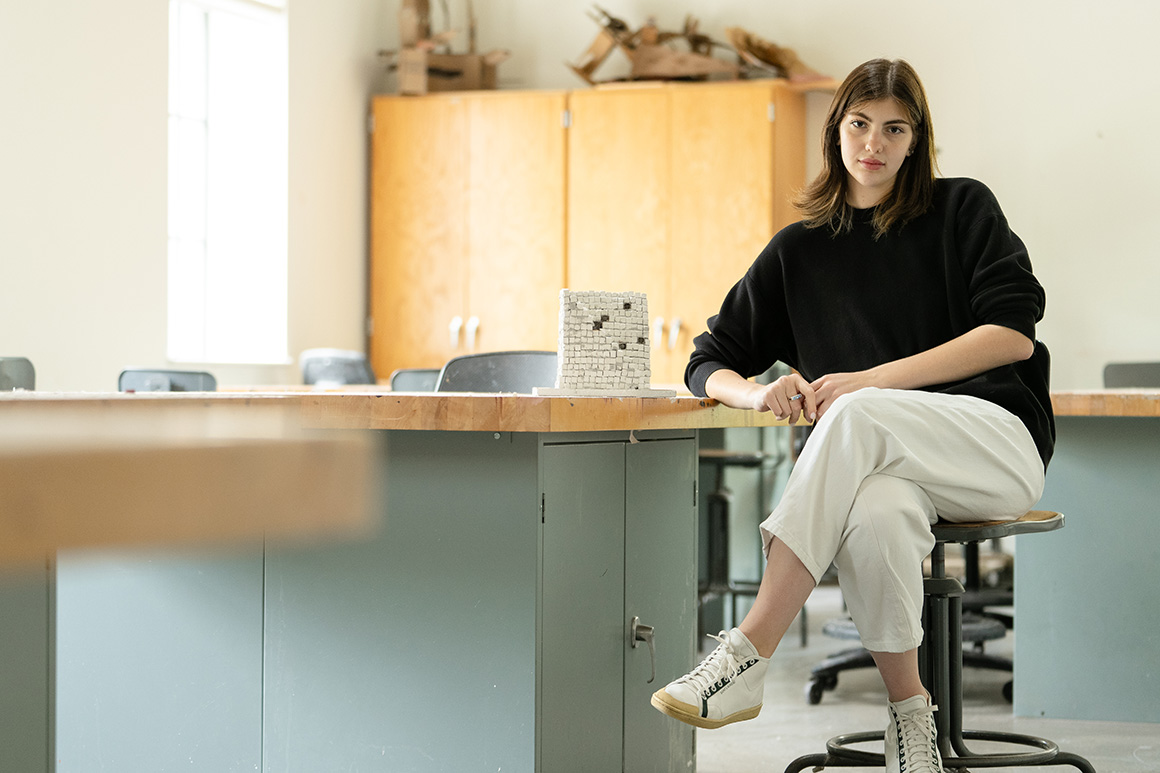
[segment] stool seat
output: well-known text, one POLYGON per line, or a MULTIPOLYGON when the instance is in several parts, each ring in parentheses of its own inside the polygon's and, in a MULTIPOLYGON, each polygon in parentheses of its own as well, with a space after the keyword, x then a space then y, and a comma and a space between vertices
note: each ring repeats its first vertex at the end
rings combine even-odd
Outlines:
POLYGON ((766 453, 714 448, 703 448, 698 450, 698 457, 700 461, 726 466, 749 467, 759 467, 770 456, 766 453))
MULTIPOLYGON (((1084 757, 1061 751, 1055 742, 1037 736, 993 731, 963 730, 962 691, 963 640, 962 585, 955 579, 946 577, 944 548, 946 542, 970 542, 1005 536, 1051 531, 1064 526, 1064 517, 1060 512, 1032 511, 1012 521, 981 521, 966 523, 952 523, 940 520, 932 529, 937 543, 931 555, 931 577, 924 582, 923 641, 919 654, 921 677, 938 709, 935 713, 938 747, 946 770, 992 767, 1015 767, 1069 764, 1084 773, 1095 773, 1094 767, 1084 757), (967 740, 1025 747, 1031 750, 983 754, 972 752, 966 745, 967 740)), ((786 773, 797 773, 808 768, 818 770, 828 767, 885 767, 884 754, 852 748, 860 743, 883 743, 884 732, 879 731, 843 734, 829 739, 824 753, 799 757, 786 768, 786 773)))

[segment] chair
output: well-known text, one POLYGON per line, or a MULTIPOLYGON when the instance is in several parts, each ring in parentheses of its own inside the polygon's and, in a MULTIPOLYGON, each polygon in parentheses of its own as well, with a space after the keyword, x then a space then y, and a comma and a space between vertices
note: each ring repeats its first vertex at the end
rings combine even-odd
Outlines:
POLYGON ((208 372, 179 370, 130 368, 122 371, 118 380, 118 390, 124 392, 216 392, 217 384, 215 377, 208 372))
POLYGON ((391 375, 389 383, 391 391, 406 392, 431 392, 435 391, 439 381, 440 369, 416 368, 396 369, 391 375))
POLYGON ((1135 362, 1133 363, 1108 363, 1105 367, 1103 373, 1104 388, 1160 387, 1160 362, 1135 362))
MULTIPOLYGON (((1075 754, 1060 751, 1056 742, 1036 736, 996 731, 964 730, 962 726, 962 596, 965 590, 958 579, 946 577, 944 547, 946 543, 976 543, 984 540, 1056 530, 1064 526, 1064 515, 1055 512, 1031 511, 1015 521, 987 521, 964 523, 937 522, 932 528, 936 541, 931 557, 931 577, 924 581, 923 643, 918 654, 923 681, 931 692, 932 702, 939 707, 935 714, 938 742, 945 770, 979 767, 1012 767, 1054 765, 1070 765, 1086 773, 1096 773, 1088 760, 1075 754), (965 745, 968 740, 1032 748, 1028 751, 974 753, 965 745)), ((881 747, 885 733, 872 731, 837 735, 826 743, 826 752, 799 757, 786 768, 786 773, 797 773, 807 768, 846 767, 884 767, 884 754, 851 748, 859 744, 876 742, 881 747)))
POLYGON ((554 387, 557 375, 557 353, 553 351, 502 351, 465 355, 453 358, 444 365, 439 375, 436 391, 445 392, 517 393, 531 394, 536 387, 554 387))
POLYGON ((305 350, 300 355, 299 362, 304 384, 325 387, 359 384, 376 384, 376 377, 365 355, 361 352, 329 348, 314 348, 305 350))
POLYGON ((35 370, 32 364, 26 357, 0 357, 0 391, 31 390, 35 390, 35 370))

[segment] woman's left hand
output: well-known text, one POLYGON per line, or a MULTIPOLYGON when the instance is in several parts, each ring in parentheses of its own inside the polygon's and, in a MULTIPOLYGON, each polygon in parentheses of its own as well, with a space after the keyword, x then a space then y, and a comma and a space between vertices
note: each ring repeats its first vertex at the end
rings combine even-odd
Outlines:
POLYGON ((854 372, 827 374, 815 380, 811 384, 815 394, 818 419, 822 417, 833 401, 842 395, 875 385, 870 371, 858 371, 854 372))

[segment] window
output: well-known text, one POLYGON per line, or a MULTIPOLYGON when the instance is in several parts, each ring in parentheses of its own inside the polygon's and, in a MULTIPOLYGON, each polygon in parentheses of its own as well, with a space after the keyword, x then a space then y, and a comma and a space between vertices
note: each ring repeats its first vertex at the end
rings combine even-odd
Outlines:
POLYGON ((284 0, 170 0, 168 255, 168 358, 176 362, 280 363, 287 362, 287 27, 284 0))

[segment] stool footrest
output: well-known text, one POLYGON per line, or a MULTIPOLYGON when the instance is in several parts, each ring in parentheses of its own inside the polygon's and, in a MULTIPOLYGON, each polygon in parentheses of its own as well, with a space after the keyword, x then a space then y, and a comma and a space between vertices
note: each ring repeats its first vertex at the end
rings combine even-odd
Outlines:
MULTIPOLYGON (((943 752, 943 768, 949 770, 963 769, 972 767, 987 768, 1020 766, 1071 765, 1086 773, 1095 773, 1085 758, 1060 752, 1056 743, 1037 736, 995 731, 977 731, 967 730, 962 732, 962 739, 945 739, 955 746, 961 748, 963 739, 1036 747, 1036 751, 979 754, 961 753, 956 756, 943 752)), ((884 742, 884 733, 879 730, 838 735, 826 741, 826 754, 806 755, 797 759, 786 768, 786 773, 796 773, 807 768, 819 769, 829 767, 885 767, 885 754, 850 747, 859 744, 884 742)), ((941 738, 940 747, 948 744, 941 738)))

